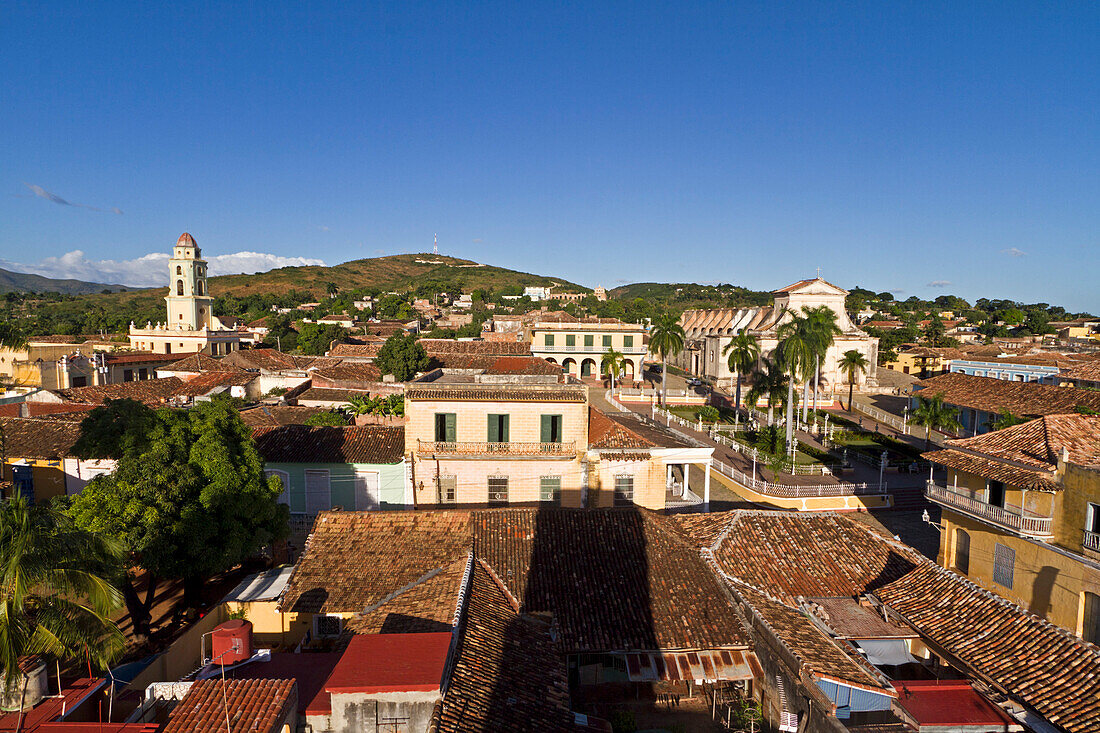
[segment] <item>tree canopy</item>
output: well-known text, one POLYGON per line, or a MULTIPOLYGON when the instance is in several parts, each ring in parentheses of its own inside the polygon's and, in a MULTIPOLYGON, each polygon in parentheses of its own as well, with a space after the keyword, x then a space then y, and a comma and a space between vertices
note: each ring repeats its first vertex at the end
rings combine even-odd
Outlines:
POLYGON ((379 351, 374 363, 380 369, 383 374, 392 374, 396 381, 403 382, 413 378, 417 372, 427 369, 429 363, 429 359, 425 350, 413 334, 395 334, 387 339, 379 351))

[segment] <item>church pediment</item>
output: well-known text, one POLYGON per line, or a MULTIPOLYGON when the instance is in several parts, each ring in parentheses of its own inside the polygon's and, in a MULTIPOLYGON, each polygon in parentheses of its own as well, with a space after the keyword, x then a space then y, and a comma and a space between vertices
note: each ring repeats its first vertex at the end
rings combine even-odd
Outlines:
POLYGON ((845 296, 849 293, 844 289, 830 283, 820 278, 803 280, 773 292, 776 296, 785 295, 835 295, 845 296))

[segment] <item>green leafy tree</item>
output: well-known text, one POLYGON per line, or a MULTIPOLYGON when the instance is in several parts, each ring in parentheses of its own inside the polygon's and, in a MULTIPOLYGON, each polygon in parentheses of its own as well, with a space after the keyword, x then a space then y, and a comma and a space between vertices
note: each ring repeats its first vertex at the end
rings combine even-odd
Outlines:
POLYGON ((379 351, 374 362, 383 374, 392 374, 396 381, 403 382, 410 380, 419 372, 428 368, 430 361, 424 348, 413 334, 395 334, 388 338, 379 351))
POLYGON ((297 341, 297 348, 301 353, 309 355, 324 355, 330 348, 332 342, 342 339, 348 335, 348 329, 335 324, 307 324, 301 325, 298 332, 297 341))
POLYGON ((0 323, 0 347, 16 350, 26 347, 26 337, 23 331, 14 323, 5 321, 0 323))
POLYGON ((720 413, 717 407, 710 405, 705 405, 697 409, 696 416, 700 421, 712 423, 717 422, 720 417, 720 413))
POLYGON ((939 347, 944 345, 944 341, 946 337, 946 329, 942 320, 937 314, 933 313, 930 318, 929 324, 924 328, 924 337, 927 344, 933 347, 939 347))
POLYGON ((649 349, 659 355, 662 363, 662 371, 661 400, 662 406, 667 407, 666 387, 667 383, 667 357, 679 354, 684 347, 685 335, 683 328, 679 323, 679 319, 671 313, 663 313, 653 321, 650 333, 649 349))
POLYGON ((743 376, 751 371, 758 362, 760 355, 760 347, 758 341, 744 329, 740 329, 722 351, 727 355, 729 369, 735 373, 736 390, 735 397, 735 424, 739 423, 739 415, 741 404, 741 397, 743 376))
POLYGON ((241 416, 226 400, 216 398, 185 411, 162 408, 150 416, 132 413, 118 441, 92 435, 112 406, 95 409, 83 423, 79 457, 88 458, 116 457, 118 462, 115 472, 94 479, 73 501, 69 512, 79 527, 95 533, 118 538, 129 554, 131 562, 147 571, 148 585, 145 600, 139 599, 131 572, 123 577, 122 590, 137 636, 148 634, 151 607, 159 579, 183 578, 186 603, 196 602, 203 580, 233 567, 288 533, 289 508, 277 501, 283 487, 277 477, 265 477, 263 461, 241 416), (146 433, 142 439, 131 435, 138 430, 146 433))
POLYGON ((957 431, 962 428, 958 418, 959 413, 958 409, 945 405, 943 393, 928 397, 917 395, 918 405, 909 418, 910 423, 925 427, 926 431, 925 442, 925 450, 930 447, 930 435, 932 430, 942 430, 957 431))
POLYGON ((848 411, 852 412, 853 395, 854 385, 858 379, 858 375, 867 371, 869 363, 866 357, 857 350, 853 349, 845 352, 842 357, 839 363, 840 370, 845 374, 849 389, 848 411))
POLYGON ((306 419, 305 424, 309 426, 320 426, 341 427, 347 425, 347 419, 344 414, 334 410, 327 410, 313 414, 306 419))
MULTIPOLYGON (((44 653, 63 660, 74 659, 87 660, 104 669, 121 654, 125 647, 124 637, 109 617, 121 604, 121 595, 113 580, 121 574, 123 553, 120 546, 103 535, 84 531, 52 504, 29 505, 21 496, 0 503, 0 655, 3 660, 5 691, 12 695, 20 677, 19 659, 25 655, 44 653)), ((19 697, 26 693, 25 681, 19 697)), ((16 730, 23 725, 21 716, 16 730)))
POLYGON ((774 420, 774 408, 783 404, 790 380, 781 367, 773 360, 763 359, 761 364, 752 372, 752 381, 749 392, 746 396, 746 403, 754 409, 761 397, 766 397, 768 410, 768 423, 772 424, 774 420))

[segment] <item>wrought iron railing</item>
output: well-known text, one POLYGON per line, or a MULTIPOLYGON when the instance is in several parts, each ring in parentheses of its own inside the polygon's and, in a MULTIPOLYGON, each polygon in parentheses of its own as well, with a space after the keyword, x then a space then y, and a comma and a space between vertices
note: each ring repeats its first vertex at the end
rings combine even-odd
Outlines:
POLYGON ((1082 546, 1087 549, 1100 552, 1100 533, 1085 530, 1083 535, 1082 546))
POLYGON ((925 494, 928 499, 941 505, 987 521, 1021 534, 1035 537, 1050 536, 1052 532, 1053 517, 1016 513, 965 494, 928 481, 925 494))

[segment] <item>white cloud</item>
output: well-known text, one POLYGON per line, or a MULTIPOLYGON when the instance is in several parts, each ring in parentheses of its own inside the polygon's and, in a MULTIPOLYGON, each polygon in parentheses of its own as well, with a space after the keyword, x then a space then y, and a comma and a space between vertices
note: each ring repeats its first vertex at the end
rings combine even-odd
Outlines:
MULTIPOLYGON (((119 284, 137 287, 152 287, 165 285, 167 281, 167 263, 170 258, 168 253, 151 253, 131 260, 89 260, 81 250, 75 250, 58 257, 47 257, 34 264, 26 264, 0 259, 0 266, 14 271, 38 274, 49 277, 65 279, 69 278, 109 284, 119 284)), ((287 257, 266 253, 243 251, 230 254, 207 256, 211 276, 244 273, 255 273, 288 266, 325 265, 324 260, 301 257, 287 257)))
POLYGON ((946 280, 933 280, 926 285, 929 287, 944 287, 951 286, 953 282, 946 280))
POLYGON ((1015 247, 1005 249, 1001 249, 1001 253, 1014 257, 1018 257, 1025 256, 1027 253, 1015 247))

